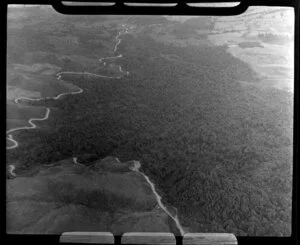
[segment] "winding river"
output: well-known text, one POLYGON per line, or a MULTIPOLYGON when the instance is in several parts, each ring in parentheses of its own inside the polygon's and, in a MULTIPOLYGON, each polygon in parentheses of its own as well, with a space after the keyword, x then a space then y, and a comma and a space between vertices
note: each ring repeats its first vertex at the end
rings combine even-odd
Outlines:
MULTIPOLYGON (((34 122, 35 121, 42 121, 47 120, 50 114, 50 108, 45 107, 46 111, 44 117, 40 118, 32 118, 27 121, 31 126, 26 126, 13 128, 7 131, 6 132, 7 138, 5 138, 13 144, 6 147, 6 150, 11 150, 17 148, 19 144, 13 137, 12 133, 16 131, 32 129, 38 128, 34 122)), ((34 101, 38 101, 50 99, 57 100, 66 95, 74 95, 82 93, 83 89, 79 88, 79 91, 66 92, 58 94, 57 96, 51 97, 32 98, 20 96, 13 101, 17 104, 21 100, 34 101)), ((97 74, 86 72, 80 72, 66 71, 64 72, 60 72, 56 75, 58 80, 62 80, 61 79, 62 74, 80 74, 94 76, 104 78, 108 78, 119 79, 124 76, 108 76, 97 74)), ((116 53, 118 47, 121 42, 121 36, 128 33, 128 28, 125 28, 119 32, 115 38, 116 42, 114 49, 114 53, 116 53)), ((124 57, 120 54, 115 56, 105 57, 99 59, 100 63, 103 63, 104 66, 107 63, 103 60, 110 59, 114 59, 124 57)), ((17 176, 14 172, 16 167, 12 164, 8 165, 8 170, 12 176, 17 176)), ((119 71, 127 74, 124 75, 129 75, 129 71, 123 71, 121 65, 119 65, 119 71)))
POLYGON ((140 173, 145 179, 150 186, 151 189, 153 193, 154 194, 158 204, 162 209, 175 223, 177 228, 182 236, 185 234, 184 230, 179 221, 177 214, 174 215, 169 212, 166 206, 162 203, 161 199, 162 199, 160 195, 156 191, 154 183, 150 181, 149 177, 139 170, 141 166, 141 163, 138 161, 132 161, 135 163, 129 168, 133 171, 140 173))
POLYGON ((73 157, 72 159, 74 164, 77 165, 83 166, 84 165, 78 162, 78 158, 77 157, 73 157))
MULTIPOLYGON (((50 112, 50 108, 46 108, 46 113, 44 117, 42 118, 32 118, 27 122, 32 126, 26 126, 13 128, 9 130, 6 132, 8 140, 13 143, 13 145, 5 148, 8 150, 13 149, 18 147, 18 143, 17 141, 13 139, 13 137, 11 133, 17 131, 27 129, 33 129, 37 127, 33 122, 34 121, 42 121, 48 119, 50 112)), ((56 100, 61 98, 62 96, 79 94, 83 92, 83 89, 79 88, 79 90, 77 91, 61 93, 56 96, 52 97, 33 98, 25 97, 19 97, 14 100, 15 103, 19 103, 20 100, 38 101, 50 99, 56 100)), ((80 74, 93 76, 105 78, 110 78, 119 79, 123 77, 121 76, 105 76, 103 75, 86 72, 78 72, 67 71, 63 72, 57 73, 57 79, 61 81, 61 75, 64 74, 80 74)), ((123 31, 122 29, 115 38, 116 39, 116 43, 114 47, 114 53, 118 52, 117 51, 117 47, 121 42, 120 36, 123 34, 127 34, 128 33, 128 29, 126 27, 123 31)), ((98 60, 101 62, 106 64, 107 63, 102 60, 119 58, 124 57, 120 54, 116 56, 104 57, 98 60)), ((128 71, 123 71, 123 70, 120 64, 119 67, 119 71, 122 72, 126 72, 126 75, 130 75, 128 71)))
MULTIPOLYGON (((184 235, 184 230, 179 221, 177 214, 173 215, 162 202, 161 197, 157 192, 154 184, 150 181, 149 177, 139 170, 141 165, 139 161, 134 161, 134 165, 129 168, 133 171, 140 173, 145 179, 149 185, 156 199, 159 206, 174 222, 181 235, 184 235)), ((28 120, 29 126, 18 127, 11 129, 6 132, 7 136, 7 140, 13 143, 13 145, 5 148, 8 150, 17 148, 19 144, 16 140, 13 139, 12 133, 16 131, 27 129, 34 129, 38 127, 34 123, 34 121, 42 121, 47 120, 50 114, 50 108, 45 107, 46 111, 45 116, 41 118, 32 118, 28 120)), ((41 100, 52 99, 56 100, 61 98, 62 96, 79 94, 84 91, 80 87, 78 91, 68 92, 62 93, 54 97, 31 98, 25 97, 20 97, 15 99, 15 103, 19 103, 19 100, 39 101, 41 100)), ((90 75, 105 78, 121 78, 122 76, 115 77, 96 74, 91 73, 87 72, 75 72, 68 71, 64 72, 57 73, 57 79, 61 80, 61 74, 79 74, 90 75)), ((116 53, 118 47, 121 42, 120 36, 128 33, 128 29, 126 28, 120 31, 115 38, 116 42, 114 49, 114 53, 116 53)), ((123 54, 120 54, 116 56, 106 57, 100 58, 99 61, 101 63, 105 66, 108 63, 103 60, 121 58, 123 54)), ((12 176, 16 177, 16 173, 13 171, 17 168, 12 164, 8 165, 8 170, 12 176)), ((78 160, 76 156, 72 158, 74 164, 78 165, 82 165, 78 160)), ((129 72, 122 69, 121 65, 119 65, 119 71, 127 74, 125 75, 129 75, 129 72)))

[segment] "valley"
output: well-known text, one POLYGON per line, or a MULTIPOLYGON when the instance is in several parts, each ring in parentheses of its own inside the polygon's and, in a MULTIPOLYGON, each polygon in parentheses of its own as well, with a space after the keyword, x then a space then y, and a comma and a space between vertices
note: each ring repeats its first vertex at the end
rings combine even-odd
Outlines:
MULTIPOLYGON (((7 208, 9 233, 39 233, 56 234, 65 231, 110 231, 116 234, 131 231, 149 231, 172 232, 179 236, 184 232, 231 232, 237 235, 264 236, 288 236, 291 231, 291 222, 293 103, 291 64, 283 62, 283 52, 278 54, 273 44, 267 44, 252 33, 245 34, 237 28, 229 33, 222 32, 220 25, 233 26, 241 19, 196 18, 179 21, 157 16, 65 16, 57 13, 49 7, 37 8, 12 9, 8 17, 7 102, 7 208), (258 53, 269 55, 268 60, 260 61, 254 60, 258 53), (271 65, 289 68, 274 74, 271 65), (279 85, 270 78, 279 82, 285 76, 287 80, 279 85), (258 68, 268 64, 271 70, 258 68), (269 62, 279 55, 276 64, 269 62), (263 70, 267 77, 264 81, 263 70)), ((291 40, 280 44, 291 52, 291 40)))

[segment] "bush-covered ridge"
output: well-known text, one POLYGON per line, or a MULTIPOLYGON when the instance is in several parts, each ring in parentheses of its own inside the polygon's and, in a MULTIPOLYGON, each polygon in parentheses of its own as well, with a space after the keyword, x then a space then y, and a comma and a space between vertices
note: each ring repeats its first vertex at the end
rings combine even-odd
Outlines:
MULTIPOLYGON (((180 219, 195 232, 233 232, 239 235, 290 235, 291 217, 291 173, 292 151, 292 95, 275 89, 263 89, 258 86, 260 81, 246 64, 228 54, 224 47, 213 47, 206 45, 181 48, 157 42, 144 33, 133 36, 127 34, 119 48, 124 57, 118 60, 131 75, 121 80, 113 80, 97 79, 79 75, 64 75, 63 79, 71 82, 84 89, 84 93, 57 101, 46 101, 35 105, 46 105, 55 109, 47 122, 43 122, 43 127, 35 131, 18 132, 15 136, 25 143, 16 151, 8 152, 8 161, 21 162, 20 169, 26 171, 35 165, 47 163, 90 152, 98 158, 110 155, 116 156, 123 161, 138 159, 143 163, 143 171, 149 175, 159 187, 166 200, 178 209, 180 219), (164 57, 180 57, 172 60, 164 57), (244 86, 240 81, 246 81, 248 85, 244 86)), ((78 54, 71 59, 76 63, 70 63, 68 69, 82 70, 83 55, 80 48, 78 54)), ((63 67, 67 64, 57 63, 56 53, 49 62, 63 67)), ((34 58, 41 54, 42 59, 50 59, 40 51, 34 54, 34 58)), ((84 62, 86 67, 90 65, 84 62)))
POLYGON ((236 81, 242 78, 253 81, 252 71, 242 62, 229 55, 222 48, 184 49, 163 46, 146 38, 132 39, 128 36, 122 44, 124 55, 124 66, 134 74, 120 81, 114 80, 91 79, 82 76, 66 75, 62 78, 84 89, 83 94, 65 99, 56 103, 49 100, 48 104, 58 109, 48 123, 50 131, 20 132, 17 136, 26 142, 25 146, 8 155, 13 159, 22 157, 25 166, 29 166, 33 163, 54 161, 76 154, 90 152, 99 156, 116 155, 122 160, 137 159, 142 160, 144 171, 151 176, 164 192, 166 200, 177 208, 185 225, 196 231, 227 231, 242 235, 282 235, 289 234, 290 227, 291 189, 291 135, 292 120, 290 112, 292 100, 287 93, 275 90, 260 90, 253 86, 246 90, 236 81), (182 58, 182 63, 166 62, 157 55, 161 51, 175 53, 182 58), (136 52, 132 51, 130 43, 134 43, 136 52), (205 62, 200 58, 205 56, 205 62))
POLYGON ((101 160, 91 161, 87 164, 76 163, 70 159, 63 160, 54 163, 50 166, 39 166, 30 174, 19 173, 18 177, 8 180, 7 185, 8 190, 7 201, 7 233, 35 233, 60 234, 67 231, 109 231, 117 235, 127 232, 141 231, 160 231, 169 232, 174 230, 174 226, 164 211, 158 208, 156 200, 148 184, 140 174, 130 171, 131 162, 123 163, 112 157, 107 157, 101 160), (108 164, 112 165, 108 171, 108 164))

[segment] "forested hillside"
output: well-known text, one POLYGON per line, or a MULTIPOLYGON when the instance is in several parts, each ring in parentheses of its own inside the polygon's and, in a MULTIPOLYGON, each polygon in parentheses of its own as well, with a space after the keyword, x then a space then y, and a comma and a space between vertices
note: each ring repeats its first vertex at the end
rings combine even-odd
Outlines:
MULTIPOLYGON (((118 51, 124 55, 114 63, 122 65, 122 69, 131 73, 119 80, 99 78, 81 74, 63 74, 62 79, 83 89, 83 93, 73 96, 65 96, 62 100, 22 101, 23 104, 37 107, 44 106, 51 108, 51 115, 47 121, 39 122, 39 129, 18 131, 14 134, 22 144, 15 150, 7 152, 8 162, 19 162, 19 167, 17 173, 21 176, 34 167, 85 154, 92 154, 94 158, 102 158, 108 156, 118 157, 121 161, 138 160, 142 163, 142 169, 157 185, 164 202, 177 208, 179 219, 191 232, 232 232, 238 235, 265 236, 289 236, 291 231, 291 220, 292 122, 293 100, 292 94, 272 87, 260 87, 260 77, 249 65, 230 54, 225 46, 214 46, 203 41, 200 45, 192 45, 180 46, 155 39, 153 33, 148 33, 139 28, 149 23, 167 25, 166 30, 172 30, 171 36, 184 37, 181 27, 176 30, 176 24, 154 19, 132 18, 127 22, 133 26, 133 32, 123 36, 118 51)), ((27 54, 23 54, 24 43, 33 37, 35 53, 32 58, 32 62, 42 62, 37 58, 39 52, 46 52, 42 59, 65 70, 90 70, 88 61, 97 60, 106 52, 104 48, 120 28, 121 22, 108 25, 96 32, 87 27, 82 29, 72 24, 59 34, 45 29, 42 35, 37 35, 34 30, 26 34, 18 29, 16 36, 25 35, 23 39, 18 39, 10 48, 16 52, 10 62, 27 63, 27 54), (69 61, 57 58, 56 53, 68 56, 69 61)), ((193 32, 193 27, 199 20, 188 21, 191 27, 186 33, 193 32)), ((204 23, 204 28, 212 28, 211 20, 204 23)), ((200 38, 207 38, 203 33, 200 38)), ((26 51, 31 48, 26 45, 26 51)))

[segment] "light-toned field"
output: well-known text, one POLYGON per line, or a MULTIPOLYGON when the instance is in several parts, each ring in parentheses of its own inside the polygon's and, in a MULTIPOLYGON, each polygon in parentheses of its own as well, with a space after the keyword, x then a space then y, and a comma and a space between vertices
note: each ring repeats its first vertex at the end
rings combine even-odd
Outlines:
MULTIPOLYGON (((28 233, 59 234, 66 231, 110 231, 119 236, 122 232, 146 231, 151 231, 170 232, 167 215, 160 209, 156 209, 156 201, 149 186, 143 177, 139 173, 128 170, 119 172, 103 169, 103 160, 95 163, 95 170, 79 164, 75 164, 70 158, 56 163, 54 166, 45 167, 36 167, 34 176, 27 175, 25 176, 17 172, 19 178, 9 179, 7 182, 7 233, 28 233)), ((114 165, 119 164, 116 160, 114 165)))
MULTIPOLYGON (((31 98, 53 97, 65 92, 78 91, 78 87, 70 83, 57 79, 56 75, 60 68, 56 66, 45 63, 37 63, 32 65, 12 64, 7 71, 7 116, 6 114, 7 122, 7 130, 19 127, 29 126, 28 120, 32 118, 44 118, 46 108, 42 107, 25 105, 21 103, 16 103, 16 99, 20 97, 31 98)), ((8 145, 11 145, 10 140, 8 145)))
POLYGON ((251 48, 243 49, 236 46, 232 46, 228 48, 228 52, 229 52, 236 57, 247 63, 260 75, 261 83, 263 85, 274 87, 281 89, 286 91, 293 92, 293 80, 294 82, 293 73, 294 66, 291 61, 293 60, 291 56, 289 57, 288 53, 290 53, 291 47, 281 46, 277 45, 275 50, 274 44, 270 49, 270 45, 265 45, 264 48, 251 48), (286 51, 286 53, 282 52, 286 51))
POLYGON ((19 97, 28 97, 32 98, 49 97, 53 97, 61 93, 69 92, 78 90, 78 87, 66 81, 58 80, 56 74, 61 70, 59 67, 45 63, 36 63, 32 65, 14 64, 7 72, 7 100, 13 100, 19 97))
POLYGON ((14 64, 14 70, 33 73, 38 73, 42 75, 54 75, 60 71, 61 70, 60 67, 55 66, 48 63, 39 63, 31 65, 18 64, 14 64))
POLYGON ((184 38, 180 38, 175 35, 171 32, 172 30, 172 26, 165 26, 161 27, 159 26, 157 27, 153 27, 149 30, 151 31, 150 36, 156 40, 156 41, 176 46, 182 47, 186 47, 191 45, 196 46, 203 45, 203 44, 207 45, 211 45, 211 43, 210 42, 199 35, 194 34, 192 35, 184 35, 183 34, 184 38))
MULTIPOLYGON (((274 87, 289 92, 293 92, 294 69, 293 56, 294 52, 293 45, 293 13, 292 9, 284 8, 253 8, 238 17, 216 17, 215 30, 213 34, 209 35, 209 40, 215 45, 227 45, 227 51, 237 58, 249 64, 258 75, 260 79, 260 85, 268 87, 274 87)), ((253 81, 246 81, 251 83, 253 81)))
POLYGON ((28 121, 29 119, 34 118, 42 118, 45 114, 45 110, 47 110, 43 107, 37 107, 21 105, 22 104, 7 103, 7 130, 9 130, 13 128, 25 126, 29 126, 28 121))
POLYGON ((41 97, 40 94, 40 92, 36 91, 32 91, 24 89, 19 88, 15 86, 12 86, 8 85, 7 88, 7 100, 14 100, 20 97, 24 97, 37 98, 41 97))

